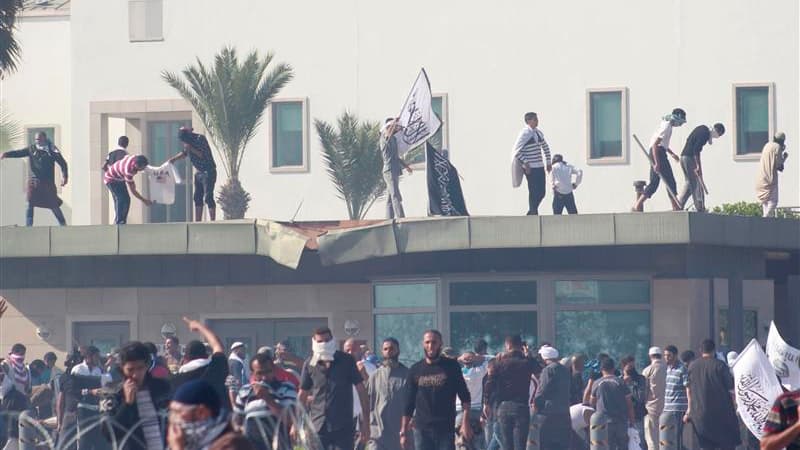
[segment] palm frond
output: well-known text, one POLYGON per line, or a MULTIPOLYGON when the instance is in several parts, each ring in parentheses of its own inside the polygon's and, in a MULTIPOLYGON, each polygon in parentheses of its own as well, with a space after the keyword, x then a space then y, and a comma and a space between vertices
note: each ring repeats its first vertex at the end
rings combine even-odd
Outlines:
POLYGON ((2 0, 0 3, 0 79, 17 70, 16 69, 21 57, 21 48, 14 36, 17 14, 23 10, 23 0, 2 0))
POLYGON ((336 121, 336 128, 324 121, 317 119, 315 125, 322 147, 322 155, 329 176, 336 189, 338 197, 345 201, 350 219, 362 219, 376 200, 382 196, 386 187, 382 177, 382 159, 379 149, 379 122, 359 122, 358 117, 345 111, 336 121))
POLYGON ((18 141, 24 137, 24 128, 15 120, 11 116, 6 110, 5 108, 0 108, 0 150, 7 150, 12 148, 16 145, 18 141))

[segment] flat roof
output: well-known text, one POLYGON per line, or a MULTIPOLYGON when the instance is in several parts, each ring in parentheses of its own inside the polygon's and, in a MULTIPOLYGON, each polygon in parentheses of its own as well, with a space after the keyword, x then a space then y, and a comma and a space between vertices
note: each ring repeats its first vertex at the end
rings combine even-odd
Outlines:
POLYGON ((318 252, 321 263, 327 266, 407 254, 486 249, 556 248, 677 245, 715 246, 795 252, 800 251, 800 220, 743 217, 689 212, 594 214, 567 216, 498 216, 409 218, 391 221, 328 221, 287 223, 261 219, 192 223, 105 225, 55 227, 0 227, 0 258, 35 258, 87 256, 168 255, 251 255, 268 257, 282 266, 298 269, 303 252, 318 252))

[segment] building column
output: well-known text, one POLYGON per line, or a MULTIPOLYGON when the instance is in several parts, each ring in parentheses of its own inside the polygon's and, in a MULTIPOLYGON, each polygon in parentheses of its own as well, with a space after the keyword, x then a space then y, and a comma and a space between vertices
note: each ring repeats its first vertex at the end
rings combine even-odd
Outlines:
POLYGON ((742 350, 744 345, 743 330, 743 281, 740 275, 731 275, 728 279, 728 330, 727 330, 730 349, 738 352, 742 350))
POLYGON ((108 224, 109 209, 108 204, 109 199, 108 192, 104 185, 103 181, 102 162, 103 164, 105 154, 103 150, 108 141, 108 131, 107 114, 91 113, 89 122, 90 128, 89 157, 89 198, 90 224, 108 224))
POLYGON ((779 315, 777 310, 778 295, 776 292, 776 325, 779 326, 782 335, 793 347, 800 348, 800 275, 789 275, 782 295, 782 307, 779 315))

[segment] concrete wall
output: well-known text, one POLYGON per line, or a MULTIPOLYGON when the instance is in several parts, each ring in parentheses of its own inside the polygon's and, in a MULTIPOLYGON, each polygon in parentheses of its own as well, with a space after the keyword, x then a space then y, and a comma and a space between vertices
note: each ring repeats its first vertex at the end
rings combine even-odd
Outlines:
POLYGON ((72 341, 72 323, 76 321, 129 321, 131 325, 131 339, 161 342, 160 330, 164 323, 171 322, 178 325, 178 337, 185 342, 195 337, 182 325, 181 317, 187 316, 201 320, 219 318, 266 318, 327 317, 332 330, 339 337, 345 336, 344 325, 346 320, 355 319, 361 324, 359 338, 371 343, 373 338, 371 311, 371 286, 367 284, 308 285, 293 285, 205 287, 143 288, 34 289, 0 291, 11 303, 5 318, 0 319, 0 349, 6 349, 18 341, 28 346, 29 356, 40 357, 47 351, 54 351, 61 355, 67 350, 65 343, 72 341), (36 327, 45 327, 52 332, 45 342, 36 335, 36 327))
MULTIPOLYGON (((40 24, 23 23, 20 31, 27 58, 71 79, 69 88, 39 83, 37 77, 24 70, 3 82, 12 111, 47 106, 42 89, 70 111, 64 120, 55 112, 46 114, 64 124, 65 147, 82 150, 95 138, 90 130, 89 102, 166 99, 178 97, 159 77, 163 69, 178 71, 198 57, 207 61, 224 45, 235 45, 241 52, 275 50, 276 60, 290 62, 297 76, 278 96, 284 98, 309 98, 309 117, 331 121, 345 109, 375 121, 398 111, 420 67, 427 68, 434 92, 448 94, 450 156, 464 178, 465 199, 472 214, 519 214, 527 209, 525 189, 512 190, 509 183, 509 152, 527 110, 539 111, 541 127, 554 150, 585 169, 584 185, 576 193, 581 212, 626 211, 632 200, 632 181, 647 178, 647 162, 632 143, 627 164, 590 166, 586 162, 586 89, 624 86, 629 92, 630 131, 648 140, 662 115, 678 105, 688 110, 689 123, 673 133, 673 148, 679 150, 692 127, 721 120, 731 131, 704 152, 710 206, 752 198, 756 161, 733 161, 733 83, 772 82, 775 86, 776 127, 791 137, 798 135, 798 18, 800 6, 795 0, 775 0, 767 7, 747 0, 675 1, 658 7, 619 0, 581 4, 578 10, 569 2, 512 2, 481 6, 413 0, 396 9, 392 3, 349 0, 338 2, 234 2, 222 9, 214 1, 180 0, 164 2, 163 41, 129 43, 127 1, 85 0, 71 4, 72 33, 68 39, 54 39, 58 32, 36 33, 40 24), (53 59, 48 48, 69 41, 71 46, 53 59)), ((268 127, 263 123, 248 147, 242 166, 241 181, 253 195, 249 216, 289 219, 302 199, 304 203, 297 220, 343 218, 346 207, 336 197, 322 163, 317 134, 310 130, 310 170, 306 173, 269 173, 267 161, 268 127)), ((88 175, 99 163, 78 150, 73 157, 74 223, 85 224, 103 216, 91 212, 100 200, 91 196, 88 175)), ((401 182, 408 215, 424 215, 426 207, 425 173, 416 173, 401 182)), ((791 158, 781 180, 781 198, 784 205, 800 205, 798 166, 791 158)), ((660 194, 647 208, 667 209, 666 195, 660 194)), ((380 217, 383 208, 375 207, 369 216, 380 217)), ((220 170, 220 186, 226 178, 220 170)))
MULTIPOLYGON (((85 143, 73 148, 71 104, 71 83, 72 67, 70 34, 71 26, 68 16, 46 16, 21 17, 14 35, 22 49, 21 59, 16 72, 0 81, 0 108, 23 127, 52 126, 56 128, 56 136, 51 138, 62 152, 70 167, 70 172, 75 175, 66 187, 60 188, 60 170, 56 168, 56 178, 61 197, 66 203, 61 207, 69 223, 73 220, 73 188, 75 180, 86 175, 85 170, 74 164, 76 154, 85 147, 85 143)), ((27 177, 27 166, 25 160, 6 160, 0 164, 0 225, 25 225, 25 181, 27 177)), ((35 215, 35 225, 58 225, 50 210, 37 209, 35 215)), ((26 144, 25 136, 16 143, 15 148, 23 148, 26 144)), ((11 150, 0 148, 0 152, 11 150)))

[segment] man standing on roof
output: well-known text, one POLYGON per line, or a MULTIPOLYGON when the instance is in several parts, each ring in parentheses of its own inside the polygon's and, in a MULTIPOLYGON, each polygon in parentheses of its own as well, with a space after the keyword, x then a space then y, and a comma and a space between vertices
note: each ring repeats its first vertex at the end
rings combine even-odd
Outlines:
POLYGON ((686 123, 686 112, 680 108, 674 108, 672 113, 663 117, 659 126, 650 141, 650 157, 652 161, 649 183, 632 208, 633 212, 642 212, 645 201, 653 196, 658 188, 662 177, 670 194, 669 196, 674 210, 682 210, 676 200, 677 193, 675 180, 667 154, 671 156, 675 161, 679 161, 679 157, 670 149, 670 142, 673 127, 678 127, 686 123))
POLYGON ((399 218, 405 217, 402 202, 402 197, 399 190, 399 178, 404 167, 411 175, 412 169, 399 157, 398 150, 397 135, 402 129, 396 119, 391 118, 387 118, 381 130, 380 145, 383 161, 383 176, 387 189, 387 199, 386 214, 388 219, 399 218))
POLYGON ((183 150, 167 161, 173 163, 188 156, 195 169, 194 186, 195 222, 201 222, 203 217, 203 201, 208 207, 210 221, 214 221, 216 216, 216 204, 214 198, 214 191, 217 175, 216 165, 209 145, 205 135, 194 133, 192 127, 181 127, 178 136, 183 143, 183 150))
POLYGON ((523 172, 528 184, 529 204, 527 215, 538 215, 538 208, 545 196, 546 177, 545 170, 549 173, 552 169, 550 150, 542 132, 538 127, 538 115, 534 112, 529 112, 524 115, 525 126, 519 134, 515 143, 512 153, 512 186, 517 188, 521 183, 523 172))

